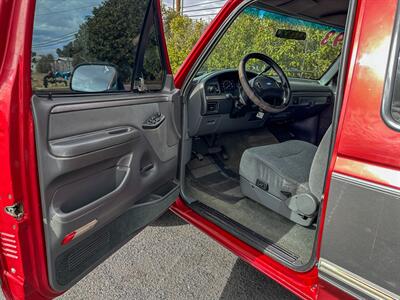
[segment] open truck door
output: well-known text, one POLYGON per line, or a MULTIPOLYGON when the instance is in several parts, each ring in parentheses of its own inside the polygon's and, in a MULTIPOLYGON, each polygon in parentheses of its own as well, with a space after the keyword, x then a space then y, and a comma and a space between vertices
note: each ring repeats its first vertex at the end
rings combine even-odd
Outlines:
POLYGON ((3 290, 8 298, 23 299, 52 298, 66 291, 170 207, 180 193, 177 178, 179 131, 179 91, 174 88, 162 27, 160 4, 157 0, 128 1, 118 0, 95 1, 91 6, 76 2, 63 2, 48 0, 32 1, 0 1, 1 37, 7 40, 0 48, 2 115, 3 126, 9 124, 9 132, 1 132, 2 160, 10 164, 2 167, 1 199, 8 204, 1 216, 2 269, 3 290), (67 34, 48 32, 49 19, 68 19, 79 18, 81 22, 67 34), (30 177, 30 181, 15 180, 30 177), (121 21, 120 12, 126 16, 121 21))

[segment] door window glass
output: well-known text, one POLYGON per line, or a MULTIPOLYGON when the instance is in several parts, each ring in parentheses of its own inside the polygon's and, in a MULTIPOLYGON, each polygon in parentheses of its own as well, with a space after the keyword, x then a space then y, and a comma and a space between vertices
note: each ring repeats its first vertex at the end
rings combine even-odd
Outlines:
MULTIPOLYGON (((149 5, 153 6, 152 0, 92 0, 85 2, 74 0, 65 1, 55 0, 36 0, 36 6, 31 61, 32 87, 35 92, 43 91, 68 92, 72 90, 80 92, 91 91, 103 92, 118 91, 131 91, 132 74, 144 21, 149 5), (70 81, 76 71, 76 80, 70 81)), ((165 74, 165 69, 162 61, 157 27, 154 24, 154 17, 151 32, 144 56, 143 78, 148 86, 147 90, 157 90, 162 88, 163 78, 165 74)))
POLYGON ((135 79, 134 88, 137 89, 139 84, 141 88, 147 90, 147 89, 152 90, 161 88, 163 86, 164 74, 164 69, 162 65, 161 53, 159 45, 160 45, 159 36, 156 27, 157 23, 156 16, 153 16, 153 23, 149 31, 147 40, 146 49, 144 53, 143 64, 138 67, 138 71, 135 79))

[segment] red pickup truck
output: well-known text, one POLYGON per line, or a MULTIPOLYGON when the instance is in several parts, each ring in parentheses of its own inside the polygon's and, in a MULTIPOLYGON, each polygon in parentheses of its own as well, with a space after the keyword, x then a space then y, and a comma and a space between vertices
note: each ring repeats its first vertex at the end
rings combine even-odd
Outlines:
POLYGON ((300 297, 306 299, 334 299, 357 298, 396 299, 400 298, 400 140, 399 39, 400 17, 397 0, 229 0, 209 25, 176 74, 172 75, 165 38, 169 30, 163 21, 158 0, 95 0, 91 2, 47 0, 0 0, 0 204, 1 282, 7 299, 51 299, 63 293, 168 209, 199 229, 241 258, 300 297))

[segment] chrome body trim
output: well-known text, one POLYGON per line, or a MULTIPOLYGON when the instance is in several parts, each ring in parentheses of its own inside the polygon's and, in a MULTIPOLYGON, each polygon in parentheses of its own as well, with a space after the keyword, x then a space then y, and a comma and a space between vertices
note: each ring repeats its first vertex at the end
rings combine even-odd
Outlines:
POLYGON ((355 290, 360 292, 366 296, 375 299, 400 299, 400 296, 392 293, 353 273, 329 261, 321 258, 318 264, 319 276, 323 279, 329 282, 339 288, 349 293, 354 294, 346 288, 342 287, 340 283, 343 283, 347 286, 355 290), (326 277, 327 274, 330 277, 326 277), (331 279, 334 279, 334 283, 331 279))
POLYGON ((332 178, 358 185, 365 188, 373 189, 380 192, 389 194, 395 196, 400 197, 400 191, 393 188, 378 184, 372 182, 346 175, 335 172, 332 173, 332 178))

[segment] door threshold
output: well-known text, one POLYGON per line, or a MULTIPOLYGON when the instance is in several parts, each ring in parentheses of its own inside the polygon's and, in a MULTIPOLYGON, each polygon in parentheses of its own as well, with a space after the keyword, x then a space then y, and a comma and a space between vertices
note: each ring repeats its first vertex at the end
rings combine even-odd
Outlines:
POLYGON ((187 205, 194 211, 239 239, 261 252, 294 269, 304 266, 298 263, 299 256, 285 249, 266 238, 253 231, 212 208, 198 201, 187 205))
POLYGON ((176 201, 169 209, 178 216, 194 226, 247 263, 252 266, 263 274, 274 280, 302 299, 316 299, 317 295, 317 289, 314 289, 318 279, 318 272, 315 263, 312 263, 312 267, 307 269, 291 267, 280 262, 275 258, 268 255, 247 243, 216 224, 194 210, 181 196, 176 201))

